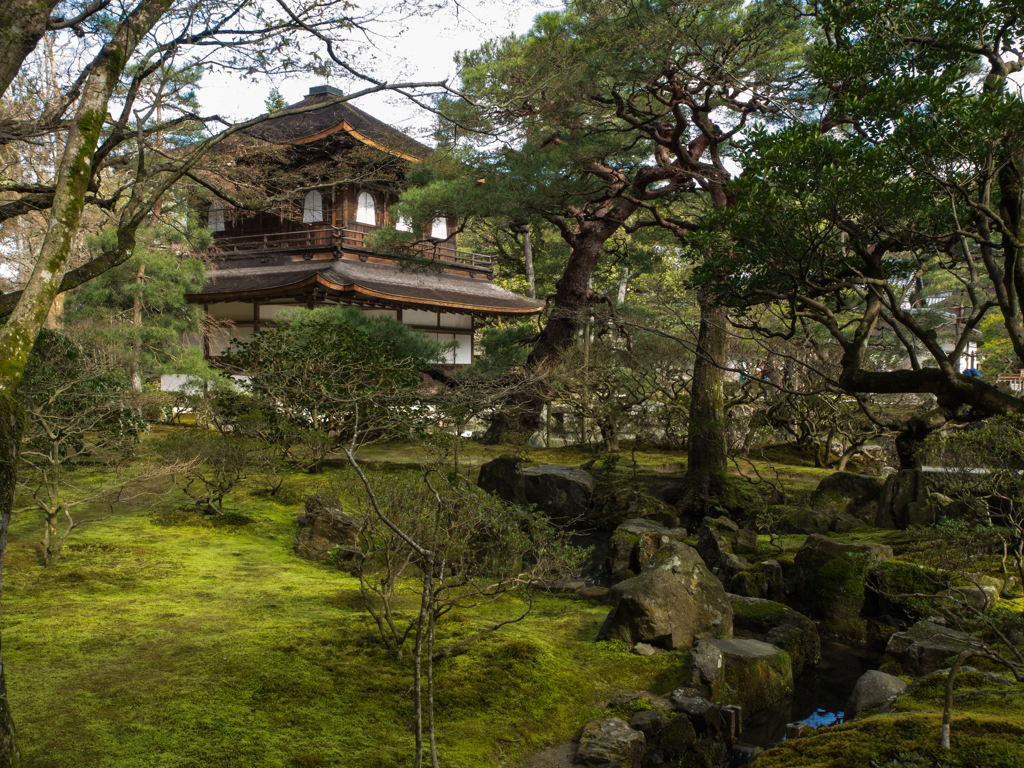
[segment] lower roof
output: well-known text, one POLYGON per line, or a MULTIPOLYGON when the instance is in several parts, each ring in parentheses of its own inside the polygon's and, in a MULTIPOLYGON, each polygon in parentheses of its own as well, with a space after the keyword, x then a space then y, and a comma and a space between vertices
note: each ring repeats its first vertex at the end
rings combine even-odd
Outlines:
POLYGON ((545 306, 544 302, 524 297, 494 285, 485 277, 474 277, 426 268, 405 268, 395 263, 377 263, 346 259, 326 261, 280 261, 263 263, 258 258, 217 265, 208 273, 208 281, 201 292, 185 295, 193 303, 287 299, 312 300, 318 297, 330 297, 379 306, 406 307, 488 316, 525 316, 539 313, 545 306))

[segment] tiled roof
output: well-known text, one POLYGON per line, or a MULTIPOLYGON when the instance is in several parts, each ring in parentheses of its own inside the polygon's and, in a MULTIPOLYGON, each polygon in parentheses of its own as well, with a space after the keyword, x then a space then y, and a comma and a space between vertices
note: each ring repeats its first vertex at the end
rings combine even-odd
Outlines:
POLYGON ((524 297, 494 285, 484 277, 473 277, 425 268, 402 268, 397 264, 383 264, 344 259, 326 262, 286 261, 265 264, 254 258, 211 269, 208 283, 201 292, 189 295, 189 299, 197 302, 224 301, 293 295, 305 290, 333 294, 342 299, 385 305, 431 307, 442 311, 463 312, 484 315, 529 315, 538 313, 545 303, 524 297))
MULTIPOLYGON (((261 139, 275 143, 305 142, 344 129, 343 123, 355 137, 384 150, 421 159, 433 150, 347 102, 343 102, 309 112, 269 119, 248 130, 251 134, 261 139)), ((305 97, 302 101, 286 106, 286 110, 309 105, 318 101, 327 101, 337 97, 329 94, 319 94, 305 97)))

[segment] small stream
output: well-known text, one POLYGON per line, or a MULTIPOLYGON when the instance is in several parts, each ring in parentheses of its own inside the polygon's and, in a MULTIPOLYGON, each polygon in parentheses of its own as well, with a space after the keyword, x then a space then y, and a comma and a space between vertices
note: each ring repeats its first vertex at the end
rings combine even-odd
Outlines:
POLYGON ((784 741, 787 724, 802 721, 815 728, 842 723, 843 710, 857 680, 867 671, 878 668, 883 654, 879 651, 834 642, 822 641, 821 662, 817 667, 806 668, 794 684, 794 693, 766 709, 744 718, 741 740, 746 743, 764 747, 784 741))

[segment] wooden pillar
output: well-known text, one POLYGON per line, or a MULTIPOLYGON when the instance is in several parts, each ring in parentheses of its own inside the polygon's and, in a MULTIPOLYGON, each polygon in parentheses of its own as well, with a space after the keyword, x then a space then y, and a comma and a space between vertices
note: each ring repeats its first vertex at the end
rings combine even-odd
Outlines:
POLYGON ((253 301, 253 313, 254 333, 258 333, 261 329, 260 308, 260 303, 257 301, 253 301))
MULTIPOLYGON (((209 325, 208 323, 204 323, 203 332, 203 341, 204 357, 208 359, 210 355, 209 325)), ((209 318, 210 313, 208 304, 204 304, 203 307, 206 317, 209 318)))

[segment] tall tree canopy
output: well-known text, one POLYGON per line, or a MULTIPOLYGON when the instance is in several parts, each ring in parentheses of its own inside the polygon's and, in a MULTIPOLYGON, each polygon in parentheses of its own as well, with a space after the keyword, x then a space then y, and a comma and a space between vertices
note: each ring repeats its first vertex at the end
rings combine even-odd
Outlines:
POLYGON ((776 302, 782 327, 763 324, 760 309, 746 312, 746 323, 762 333, 805 334, 810 326, 824 328, 841 355, 833 386, 846 394, 915 393, 935 396, 935 408, 908 421, 897 444, 906 467, 918 465, 916 445, 927 432, 950 420, 972 420, 1000 413, 1024 411, 1024 402, 986 381, 961 374, 961 359, 984 319, 997 312, 1018 358, 1024 361, 1024 289, 1022 179, 1024 172, 1024 131, 1020 86, 1010 76, 1021 71, 1020 43, 1024 30, 1018 3, 971 0, 890 4, 882 14, 875 2, 822 3, 819 10, 822 38, 813 52, 812 71, 828 101, 820 114, 775 133, 755 133, 743 158, 746 176, 728 188, 740 204, 721 218, 722 238, 707 238, 699 245, 715 256, 706 262, 703 277, 733 286, 731 304, 737 312, 776 302), (903 348, 906 366, 878 366, 874 352, 896 339, 903 348), (927 282, 934 286, 931 307, 921 292, 927 282))
MULTIPOLYGON (((438 182, 406 197, 406 209, 421 217, 438 208, 468 215, 499 214, 511 219, 544 218, 556 227, 571 251, 556 287, 551 314, 528 359, 527 367, 535 371, 555 365, 575 339, 582 319, 600 298, 588 285, 612 235, 657 229, 671 246, 708 226, 705 213, 731 205, 725 186, 731 175, 728 159, 734 141, 753 125, 777 120, 807 99, 800 59, 806 36, 802 17, 789 3, 718 0, 711 2, 576 0, 562 12, 541 15, 529 33, 492 42, 462 57, 465 92, 483 108, 474 110, 461 103, 453 112, 462 127, 480 130, 478 148, 463 146, 456 157, 477 169, 468 180, 438 182)), ((714 284, 701 291, 702 325, 695 371, 690 484, 701 498, 721 489, 725 463, 720 365, 724 354, 728 320, 725 311, 713 304, 714 284)), ((526 433, 536 428, 542 397, 537 395, 520 424, 510 425, 499 419, 492 424, 492 440, 507 436, 511 425, 526 433)))

